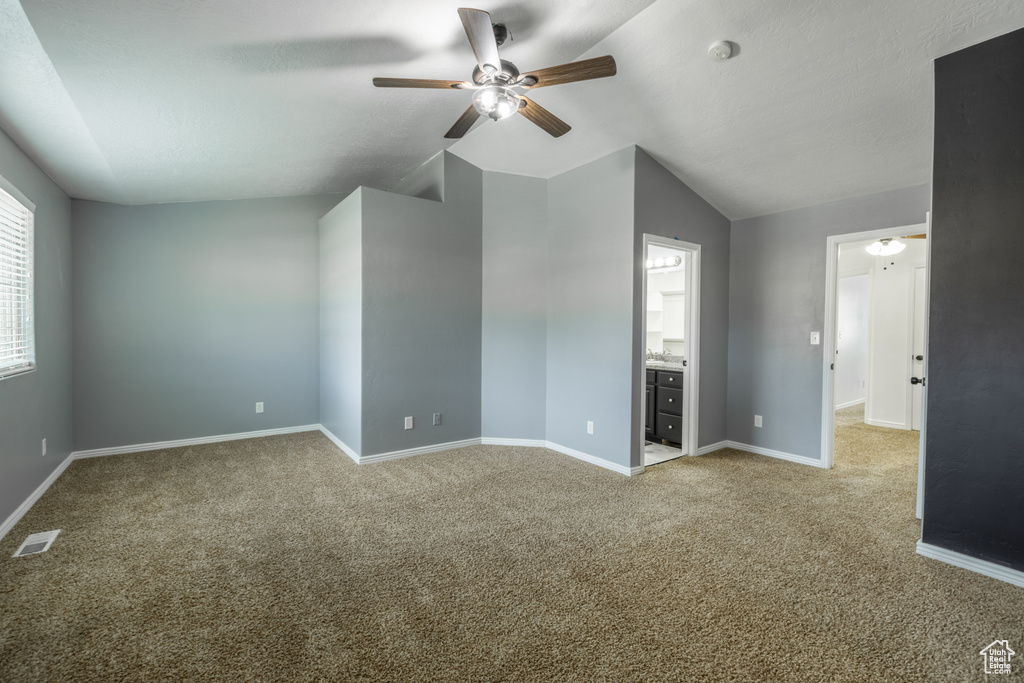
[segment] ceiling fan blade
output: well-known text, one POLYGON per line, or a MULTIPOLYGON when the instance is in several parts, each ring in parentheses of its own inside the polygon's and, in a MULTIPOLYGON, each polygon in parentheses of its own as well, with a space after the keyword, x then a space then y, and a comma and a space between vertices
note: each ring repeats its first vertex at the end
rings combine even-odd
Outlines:
POLYGON ((493 27, 489 13, 478 9, 460 8, 458 12, 481 71, 485 75, 492 70, 500 72, 502 67, 494 34, 493 27))
POLYGON ((445 138, 454 139, 461 138, 465 135, 480 116, 480 115, 473 105, 470 105, 451 128, 444 135, 445 138))
POLYGON ((525 96, 520 97, 525 106, 519 108, 519 113, 554 137, 559 137, 570 131, 571 127, 548 111, 525 96))
POLYGON ((535 88, 593 79, 608 77, 615 75, 617 70, 614 58, 610 56, 604 56, 523 73, 519 78, 517 82, 527 88, 535 88))
POLYGON ((916 234, 914 235, 909 235, 902 237, 905 239, 925 239, 927 238, 927 234, 916 234))
POLYGON ((377 87, 392 88, 416 88, 439 89, 453 89, 457 90, 472 89, 478 87, 471 83, 463 81, 434 80, 428 79, 383 78, 373 78, 373 85, 377 87))

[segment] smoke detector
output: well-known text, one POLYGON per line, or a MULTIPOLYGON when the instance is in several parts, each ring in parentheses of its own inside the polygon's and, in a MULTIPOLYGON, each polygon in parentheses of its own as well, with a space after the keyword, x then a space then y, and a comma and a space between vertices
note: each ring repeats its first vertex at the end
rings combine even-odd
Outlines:
POLYGON ((723 61, 728 59, 732 56, 733 52, 732 44, 728 41, 720 40, 711 45, 708 52, 710 58, 719 61, 723 61))

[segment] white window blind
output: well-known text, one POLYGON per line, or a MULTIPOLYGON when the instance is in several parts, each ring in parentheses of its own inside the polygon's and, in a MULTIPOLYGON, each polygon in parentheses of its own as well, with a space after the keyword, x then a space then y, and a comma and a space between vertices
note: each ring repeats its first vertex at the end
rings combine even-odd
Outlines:
POLYGON ((33 280, 34 232, 34 218, 31 210, 6 191, 0 188, 0 379, 31 370, 35 368, 34 288, 33 280))

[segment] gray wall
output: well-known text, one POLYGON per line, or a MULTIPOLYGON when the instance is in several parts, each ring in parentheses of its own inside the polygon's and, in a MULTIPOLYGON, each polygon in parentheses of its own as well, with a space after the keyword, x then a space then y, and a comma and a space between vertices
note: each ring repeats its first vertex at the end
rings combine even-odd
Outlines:
POLYGON ((388 190, 388 192, 440 202, 444 201, 445 193, 445 163, 446 152, 440 152, 419 167, 388 190))
POLYGON ((929 186, 919 186, 733 222, 731 231, 727 432, 730 440, 816 459, 821 458, 822 346, 809 345, 810 331, 823 331, 824 317, 826 237, 925 222, 930 200, 929 186), (763 415, 763 428, 753 428, 753 414, 763 415))
POLYGON ((1024 243, 1024 88, 1024 31, 1020 30, 936 60, 936 92, 931 304, 928 385, 928 414, 923 541, 1024 571, 1024 438, 1024 243))
POLYGON ((634 204, 635 147, 630 147, 548 180, 548 260, 547 394, 546 427, 548 441, 627 467, 631 465, 633 409, 634 204), (594 435, 587 435, 586 421, 594 421, 594 435))
POLYGON ((297 197, 132 207, 82 201, 73 201, 74 449, 82 450, 318 423, 318 220, 338 197, 297 197), (253 406, 263 400, 266 412, 257 416, 253 406))
POLYGON ((70 199, 0 130, 0 175, 35 205, 35 308, 37 371, 0 380, 0 524, 44 481, 72 450, 71 349, 71 238, 70 199), (41 441, 47 439, 48 455, 41 457, 41 441))
POLYGON ((333 434, 358 454, 361 448, 362 392, 362 191, 360 187, 320 220, 319 243, 320 308, 319 351, 320 423, 333 434))
MULTIPOLYGON (((642 264, 643 234, 649 234, 678 239, 701 245, 700 322, 699 447, 713 444, 727 439, 728 324, 729 319, 730 221, 643 150, 636 149, 635 241, 634 308, 636 358, 640 360, 644 345, 641 335, 640 318, 644 310, 642 299, 642 280, 646 271, 642 264)), ((641 382, 637 378, 635 392, 638 412, 641 382)), ((635 372, 642 372, 644 366, 638 361, 635 372)), ((641 429, 637 412, 635 429, 641 429)), ((640 465, 638 449, 635 465, 640 465)))
POLYGON ((361 455, 365 456, 437 444, 480 436, 481 339, 482 171, 457 157, 444 153, 445 203, 437 202, 368 189, 363 190, 363 423, 361 455), (431 415, 436 412, 443 412, 443 425, 431 427, 431 415), (403 417, 414 416, 415 429, 403 430, 403 417))
POLYGON ((546 222, 547 182, 542 179, 489 172, 483 175, 483 247, 482 320, 481 434, 485 437, 541 440, 545 439, 547 300, 547 237, 546 222))

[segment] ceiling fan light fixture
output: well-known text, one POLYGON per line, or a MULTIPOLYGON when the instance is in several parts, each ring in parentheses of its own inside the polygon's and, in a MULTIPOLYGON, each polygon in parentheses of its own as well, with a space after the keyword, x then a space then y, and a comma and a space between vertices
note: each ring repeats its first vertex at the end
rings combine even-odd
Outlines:
POLYGON ((482 115, 495 120, 500 120, 508 117, 517 112, 520 106, 521 99, 519 95, 511 89, 500 84, 492 83, 477 90, 473 98, 474 108, 482 115))
POLYGON ((897 254, 901 252, 906 248, 906 244, 898 241, 893 238, 886 238, 875 242, 867 247, 866 251, 870 254, 878 256, 888 256, 897 254))

